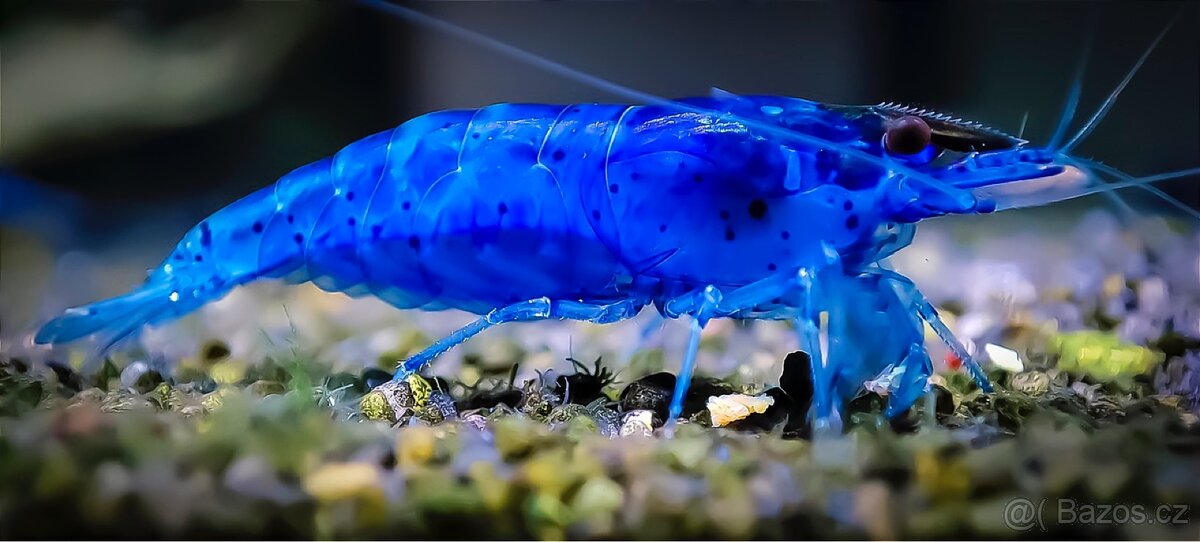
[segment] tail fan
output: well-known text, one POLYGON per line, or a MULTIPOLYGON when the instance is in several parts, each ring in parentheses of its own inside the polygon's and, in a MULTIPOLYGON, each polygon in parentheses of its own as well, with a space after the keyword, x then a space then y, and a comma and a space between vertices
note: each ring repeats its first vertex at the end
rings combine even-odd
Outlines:
POLYGON ((43 326, 35 337, 35 342, 39 344, 64 343, 95 335, 101 337, 105 342, 100 350, 103 351, 137 331, 141 326, 156 321, 167 315, 180 315, 192 308, 180 305, 179 299, 170 283, 158 283, 147 285, 125 295, 83 306, 69 309, 43 326))

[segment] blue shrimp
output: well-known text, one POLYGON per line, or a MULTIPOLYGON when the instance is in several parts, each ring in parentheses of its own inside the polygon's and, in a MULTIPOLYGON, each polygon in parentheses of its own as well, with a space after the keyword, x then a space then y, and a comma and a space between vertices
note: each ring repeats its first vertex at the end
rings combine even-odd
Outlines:
POLYGON ((649 305, 666 318, 690 317, 691 332, 670 407, 671 421, 680 415, 702 330, 712 318, 772 319, 793 321, 803 349, 812 355, 813 419, 825 425, 836 423, 839 406, 859 391, 864 381, 892 365, 906 369, 889 398, 888 414, 902 413, 925 392, 933 368, 922 341, 926 323, 962 359, 981 389, 991 390, 985 375, 912 282, 887 266, 887 257, 911 243, 917 221, 949 214, 975 214, 1035 205, 1197 173, 1195 169, 1140 180, 1098 168, 1059 149, 1032 147, 1028 142, 975 123, 897 105, 844 106, 778 96, 742 96, 719 91, 708 97, 665 100, 633 91, 621 92, 645 104, 508 104, 427 114, 348 145, 333 156, 289 172, 275 183, 220 210, 191 229, 139 290, 72 310, 46 324, 36 336, 37 343, 60 343, 99 333, 111 344, 144 326, 177 318, 246 283, 266 277, 313 283, 326 291, 375 296, 401 309, 465 310, 481 317, 400 364, 391 385, 420 370, 441 353, 488 328, 505 323, 557 319, 610 323, 630 318, 649 305), (1096 170, 1122 181, 1105 185, 1096 170))

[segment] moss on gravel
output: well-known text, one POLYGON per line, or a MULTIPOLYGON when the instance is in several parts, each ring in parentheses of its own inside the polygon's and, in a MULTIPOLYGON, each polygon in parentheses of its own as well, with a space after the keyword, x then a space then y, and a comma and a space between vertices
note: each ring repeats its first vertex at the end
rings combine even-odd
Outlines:
MULTIPOLYGON (((702 415, 678 426, 673 438, 663 438, 663 429, 617 434, 629 418, 618 399, 628 382, 616 386, 609 375, 579 403, 565 404, 557 381, 466 386, 415 377, 403 383, 420 388, 410 412, 400 412, 367 386, 379 374, 330 373, 322 363, 302 358, 266 361, 240 371, 214 371, 141 377, 124 386, 117 366, 107 364, 91 377, 6 360, 0 372, 0 537, 427 538, 725 538, 1162 537, 1195 539, 1198 525, 1045 524, 1048 530, 1017 531, 1005 524, 1004 507, 1015 498, 1097 504, 1200 505, 1200 426, 1173 396, 1155 396, 1143 376, 1106 382, 1054 366, 1058 356, 1033 356, 1024 373, 994 373, 998 393, 984 396, 958 372, 935 376, 932 397, 895 421, 881 416, 882 398, 867 394, 851 403, 845 435, 812 440, 782 417, 712 429, 702 415), (421 414, 443 394, 439 418, 421 414)), ((728 392, 731 386, 708 381, 712 396, 728 392)), ((585 377, 570 377, 578 390, 589 384, 585 377)))

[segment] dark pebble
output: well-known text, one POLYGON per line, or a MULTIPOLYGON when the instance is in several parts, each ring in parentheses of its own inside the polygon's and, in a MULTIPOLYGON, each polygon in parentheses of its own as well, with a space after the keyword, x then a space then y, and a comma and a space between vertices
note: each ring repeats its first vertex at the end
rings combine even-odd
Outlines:
POLYGON ((556 377, 554 389, 560 403, 568 402, 574 404, 587 405, 604 396, 603 389, 615 380, 615 375, 602 365, 601 359, 596 359, 590 367, 572 358, 567 358, 575 366, 575 372, 570 375, 561 375, 556 377))
POLYGON ((645 376, 627 385, 622 391, 619 398, 619 402, 622 412, 629 412, 635 410, 652 410, 658 420, 666 421, 668 414, 668 409, 676 379, 675 375, 665 372, 660 372, 645 376))
POLYGON ((397 464, 397 460, 395 455, 392 450, 388 450, 380 459, 380 466, 387 470, 394 469, 397 464))
POLYGON ((331 392, 349 386, 351 389, 360 394, 364 393, 370 388, 366 388, 363 379, 358 375, 347 372, 340 372, 329 375, 324 383, 325 389, 331 392))
POLYGON ((1148 346, 1162 351, 1167 359, 1178 357, 1183 357, 1187 352, 1191 351, 1200 350, 1200 339, 1184 336, 1175 331, 1170 331, 1148 346))
POLYGON ((597 423, 602 434, 607 435, 614 435, 619 432, 621 424, 621 415, 616 411, 609 408, 591 408, 588 413, 597 423))
POLYGON ((513 388, 506 388, 497 390, 477 391, 473 393, 460 402, 458 406, 459 410, 464 412, 469 410, 484 409, 491 409, 500 404, 504 404, 515 409, 522 403, 523 395, 520 390, 513 388))
POLYGON ((847 403, 845 410, 848 416, 859 413, 868 414, 876 414, 881 415, 885 409, 886 399, 872 392, 864 392, 847 403))
POLYGON ((213 361, 219 360, 229 356, 231 352, 227 346, 220 342, 213 342, 207 346, 204 353, 204 357, 206 360, 213 361))
POLYGON ((919 418, 914 409, 911 408, 889 420, 889 425, 894 433, 901 434, 915 433, 919 426, 919 418))
POLYGON ((457 410, 453 398, 445 392, 433 391, 430 395, 424 408, 418 410, 417 416, 428 423, 436 424, 449 420, 457 419, 457 410))
POLYGON ((372 389, 392 379, 394 374, 378 368, 371 367, 364 370, 361 376, 361 379, 367 389, 372 389))
POLYGON ((941 386, 935 385, 931 387, 934 392, 936 400, 935 412, 940 415, 945 416, 952 415, 956 409, 952 392, 941 386))
POLYGON ((552 391, 547 391, 536 381, 527 381, 523 390, 523 399, 521 403, 518 407, 521 412, 533 419, 539 421, 545 421, 550 414, 554 407, 558 406, 558 396, 552 391))
POLYGON ((46 364, 55 374, 58 381, 61 385, 76 392, 80 391, 83 386, 83 382, 78 373, 63 363, 54 361, 51 361, 46 364))
POLYGON ((152 390, 165 381, 164 377, 156 370, 150 369, 138 377, 133 387, 138 393, 146 393, 152 390))
POLYGON ((814 393, 811 369, 811 357, 803 351, 796 351, 787 355, 784 361, 783 371, 780 378, 780 388, 790 399, 790 410, 785 432, 798 435, 808 433, 808 415, 814 393))
POLYGON ((20 358, 12 358, 5 361, 1 362, 10 366, 18 373, 25 373, 29 370, 30 366, 27 362, 20 358))

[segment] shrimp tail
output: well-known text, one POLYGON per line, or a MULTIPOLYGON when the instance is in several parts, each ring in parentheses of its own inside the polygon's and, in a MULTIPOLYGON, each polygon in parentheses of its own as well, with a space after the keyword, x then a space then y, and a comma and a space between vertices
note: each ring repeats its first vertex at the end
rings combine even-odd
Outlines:
POLYGON ((168 282, 147 285, 127 294, 110 299, 70 309, 45 324, 35 336, 35 342, 40 344, 63 343, 94 335, 102 335, 110 346, 130 335, 143 325, 162 318, 168 314, 180 314, 191 310, 178 302, 179 296, 168 282))

